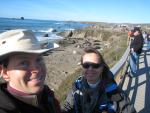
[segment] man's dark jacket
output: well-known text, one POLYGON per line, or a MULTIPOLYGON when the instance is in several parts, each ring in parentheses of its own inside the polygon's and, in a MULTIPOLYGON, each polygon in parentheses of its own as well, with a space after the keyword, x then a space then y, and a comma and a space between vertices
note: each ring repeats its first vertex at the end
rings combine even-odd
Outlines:
POLYGON ((8 92, 6 88, 6 84, 0 84, 0 113, 60 113, 60 109, 58 101, 56 100, 52 91, 46 86, 45 85, 44 90, 42 94, 41 99, 42 100, 41 105, 40 107, 36 107, 25 103, 19 100, 13 96, 8 92))
POLYGON ((141 33, 140 35, 136 36, 134 36, 134 38, 131 42, 130 48, 133 48, 134 50, 134 52, 137 52, 135 53, 140 54, 142 52, 143 44, 143 37, 141 33))

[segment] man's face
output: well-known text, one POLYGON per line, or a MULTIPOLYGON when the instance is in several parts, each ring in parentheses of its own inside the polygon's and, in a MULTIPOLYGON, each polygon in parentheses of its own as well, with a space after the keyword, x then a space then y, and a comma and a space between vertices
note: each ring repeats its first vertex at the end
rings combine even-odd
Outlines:
POLYGON ((103 69, 103 67, 101 63, 101 61, 99 61, 99 59, 97 55, 98 54, 92 53, 88 53, 84 55, 83 58, 83 63, 82 61, 83 67, 83 73, 85 77, 89 83, 93 84, 99 81, 100 79, 101 74, 103 69), (85 69, 84 67, 85 64, 85 69))
POLYGON ((25 93, 31 94, 35 94, 39 92, 43 89, 45 77, 46 75, 46 70, 45 65, 41 56, 34 54, 17 54, 10 57, 9 58, 9 62, 7 67, 4 72, 5 74, 8 78, 8 80, 7 80, 9 85, 14 88, 25 93))
POLYGON ((137 36, 141 33, 139 31, 135 31, 134 34, 134 36, 137 36))

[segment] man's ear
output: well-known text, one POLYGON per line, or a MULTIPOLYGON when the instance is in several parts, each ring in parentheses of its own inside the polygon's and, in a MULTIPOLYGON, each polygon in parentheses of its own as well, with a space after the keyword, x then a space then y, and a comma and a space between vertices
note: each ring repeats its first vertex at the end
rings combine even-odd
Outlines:
POLYGON ((9 76, 7 70, 7 68, 1 65, 0 66, 0 74, 7 83, 9 80, 9 76))

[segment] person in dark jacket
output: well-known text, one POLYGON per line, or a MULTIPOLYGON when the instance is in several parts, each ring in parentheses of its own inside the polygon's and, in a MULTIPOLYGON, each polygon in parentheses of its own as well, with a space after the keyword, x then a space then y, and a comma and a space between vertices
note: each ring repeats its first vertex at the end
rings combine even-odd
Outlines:
POLYGON ((130 49, 130 56, 129 60, 130 68, 130 74, 129 72, 130 76, 131 77, 136 76, 137 68, 137 64, 140 53, 141 54, 143 46, 144 41, 143 38, 142 34, 141 29, 135 28, 134 31, 133 35, 134 35, 133 41, 131 42, 130 49))
POLYGON ((108 66, 105 62, 101 54, 96 49, 89 47, 90 48, 85 48, 84 53, 81 58, 81 63, 83 70, 83 75, 81 75, 78 79, 74 81, 72 88, 67 97, 64 105, 62 108, 62 113, 136 113, 136 112, 128 97, 125 94, 117 85, 113 77, 113 75, 108 66))
POLYGON ((52 48, 42 49, 40 44, 34 35, 32 31, 23 29, 19 29, 15 30, 11 30, 0 34, 0 73, 3 78, 6 82, 0 84, 0 113, 61 113, 59 103, 55 97, 53 91, 47 87, 44 83, 46 75, 46 69, 45 64, 42 57, 47 52, 59 46, 55 43, 52 48))

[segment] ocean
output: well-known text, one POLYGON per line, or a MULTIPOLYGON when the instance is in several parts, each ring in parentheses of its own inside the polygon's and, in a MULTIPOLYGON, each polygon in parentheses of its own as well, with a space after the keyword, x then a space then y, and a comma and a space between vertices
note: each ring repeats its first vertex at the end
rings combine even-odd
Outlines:
POLYGON ((45 37, 50 40, 54 40, 64 38, 59 36, 58 37, 57 33, 62 32, 68 30, 73 30, 83 28, 89 26, 88 24, 84 24, 77 22, 67 21, 63 21, 47 20, 40 20, 28 19, 20 20, 22 19, 8 18, 0 18, 0 33, 10 30, 15 29, 28 29, 32 30, 35 34, 38 40, 41 41, 46 33, 47 35, 48 33, 48 37, 45 37))

